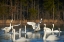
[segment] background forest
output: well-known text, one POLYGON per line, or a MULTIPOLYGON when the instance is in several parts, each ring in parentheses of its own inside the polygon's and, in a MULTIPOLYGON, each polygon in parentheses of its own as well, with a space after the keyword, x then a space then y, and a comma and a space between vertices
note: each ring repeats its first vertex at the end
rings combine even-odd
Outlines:
POLYGON ((64 18, 64 1, 62 0, 0 0, 0 20, 12 20, 10 19, 17 20, 40 20, 40 18, 44 19, 42 20, 47 19, 47 20, 52 19, 53 21, 56 20, 62 20, 63 22, 64 18))

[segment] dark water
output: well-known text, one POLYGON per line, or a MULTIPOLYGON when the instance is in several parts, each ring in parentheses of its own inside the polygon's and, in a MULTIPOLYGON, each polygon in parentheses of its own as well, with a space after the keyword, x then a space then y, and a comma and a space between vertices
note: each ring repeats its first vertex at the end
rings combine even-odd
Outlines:
MULTIPOLYGON (((32 33, 30 34, 25 34, 24 31, 24 26, 21 27, 23 29, 20 30, 22 30, 21 37, 26 37, 24 38, 29 39, 29 42, 64 42, 64 31, 61 32, 59 37, 59 33, 54 33, 54 35, 57 35, 60 39, 56 41, 49 41, 43 40, 43 34, 44 36, 43 30, 43 26, 41 26, 41 31, 37 32, 34 32, 31 26, 30 25, 28 29, 28 25, 27 27, 26 30, 27 28, 27 33, 30 32, 32 33)), ((13 42, 10 36, 8 35, 11 33, 4 33, 1 29, 0 31, 0 42, 13 42)), ((18 38, 19 40, 19 35, 17 33, 15 36, 16 41, 18 38)), ((16 29, 16 32, 19 30, 20 26, 19 28, 17 27, 13 27, 16 29)), ((47 37, 50 35, 52 34, 48 34, 47 37)), ((52 36, 51 40, 53 38, 52 36)), ((27 40, 26 42, 28 42, 27 40)), ((60 27, 61 27, 61 26, 60 25, 60 27)), ((10 30, 10 32, 11 32, 11 31, 10 30)))

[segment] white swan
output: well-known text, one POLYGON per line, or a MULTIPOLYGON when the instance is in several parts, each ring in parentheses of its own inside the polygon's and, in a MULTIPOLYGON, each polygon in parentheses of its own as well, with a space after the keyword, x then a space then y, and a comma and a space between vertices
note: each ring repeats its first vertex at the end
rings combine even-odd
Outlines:
POLYGON ((34 30, 35 31, 39 31, 40 29, 40 24, 42 21, 42 17, 40 21, 37 25, 35 22, 27 22, 28 25, 32 25, 32 26, 34 30))
POLYGON ((14 25, 12 26, 11 24, 13 20, 13 18, 10 23, 10 26, 8 27, 4 27, 2 30, 6 31, 4 32, 6 33, 10 31, 12 28, 13 30, 13 26, 19 26, 21 24, 14 25))
POLYGON ((47 33, 45 29, 44 32, 43 40, 52 41, 59 40, 59 37, 58 39, 57 35, 49 35, 46 39, 46 33, 47 33))
POLYGON ((9 27, 6 27, 1 30, 4 30, 6 34, 8 32, 10 31, 12 27, 11 24, 13 20, 11 20, 10 25, 9 27))
POLYGON ((46 28, 46 24, 44 24, 44 31, 45 29, 47 33, 51 33, 51 29, 47 27, 46 28))
POLYGON ((54 26, 54 24, 51 25, 53 25, 52 32, 58 33, 63 31, 60 31, 60 27, 59 30, 53 30, 54 26))

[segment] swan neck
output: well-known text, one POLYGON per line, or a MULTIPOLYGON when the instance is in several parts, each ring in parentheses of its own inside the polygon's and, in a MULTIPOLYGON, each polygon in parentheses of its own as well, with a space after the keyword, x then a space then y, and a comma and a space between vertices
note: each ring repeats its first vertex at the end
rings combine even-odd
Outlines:
POLYGON ((43 25, 46 27, 46 24, 43 25))
POLYGON ((46 31, 44 29, 44 33, 43 40, 46 40, 46 31))
POLYGON ((53 27, 54 29, 54 25, 53 23, 53 27))
POLYGON ((10 22, 10 26, 11 28, 11 24, 10 22))
POLYGON ((40 24, 38 24, 38 27, 40 27, 40 24))
POLYGON ((25 34, 26 32, 26 24, 25 26, 25 34))

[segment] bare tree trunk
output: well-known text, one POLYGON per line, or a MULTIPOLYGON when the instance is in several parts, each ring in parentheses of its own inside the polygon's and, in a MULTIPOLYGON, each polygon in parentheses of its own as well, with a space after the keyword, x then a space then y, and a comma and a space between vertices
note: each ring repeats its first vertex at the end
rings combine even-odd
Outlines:
POLYGON ((20 3, 20 24, 22 24, 22 20, 21 22, 22 18, 22 3, 20 3))
POLYGON ((63 12, 63 21, 64 19, 64 10, 63 12))
POLYGON ((11 4, 11 9, 10 7, 12 16, 11 18, 13 19, 13 15, 12 6, 12 0, 10 0, 11 4))
POLYGON ((28 18, 28 5, 27 7, 27 20, 28 18))
POLYGON ((54 0, 53 1, 53 24, 54 22, 54 0))
POLYGON ((39 19, 39 0, 38 1, 38 21, 39 19))

